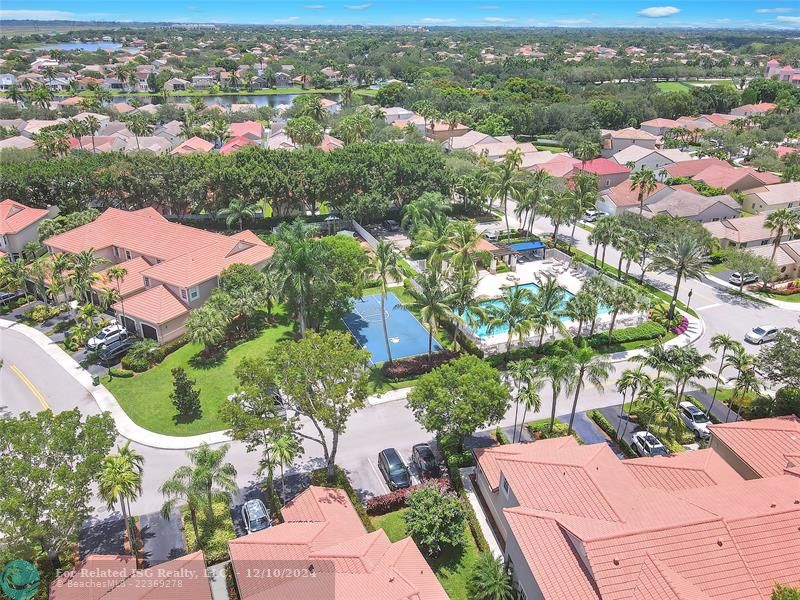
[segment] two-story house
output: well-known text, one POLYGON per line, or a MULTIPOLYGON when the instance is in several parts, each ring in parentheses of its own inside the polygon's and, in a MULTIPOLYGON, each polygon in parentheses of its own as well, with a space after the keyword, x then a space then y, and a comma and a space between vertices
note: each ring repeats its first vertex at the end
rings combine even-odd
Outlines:
POLYGON ((19 259, 25 245, 30 242, 38 242, 38 227, 44 219, 55 217, 58 213, 58 208, 54 206, 44 209, 32 208, 10 199, 0 200, 0 258, 19 259))
MULTIPOLYGON (((121 300, 112 307, 129 331, 163 344, 185 333, 185 321, 190 311, 204 303, 218 283, 218 276, 228 266, 241 263, 260 268, 272 257, 273 249, 248 230, 227 236, 170 222, 151 207, 131 212, 109 208, 93 222, 45 240, 44 244, 51 253, 69 252, 74 254, 84 250, 91 250, 109 264, 122 266, 128 272, 120 283, 121 300)), ((117 287, 106 279, 99 287, 117 287)))

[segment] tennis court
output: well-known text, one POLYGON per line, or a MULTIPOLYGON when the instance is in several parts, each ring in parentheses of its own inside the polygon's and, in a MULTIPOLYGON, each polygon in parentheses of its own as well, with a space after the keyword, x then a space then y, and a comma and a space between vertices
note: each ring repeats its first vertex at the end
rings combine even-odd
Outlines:
MULTIPOLYGON (((386 296, 385 309, 386 321, 392 358, 396 359, 425 354, 428 350, 428 332, 412 313, 404 309, 396 296, 390 292, 386 296)), ((388 360, 381 313, 380 294, 374 294, 354 301, 353 311, 343 317, 343 321, 358 343, 371 354, 372 363, 377 364, 388 360)), ((437 351, 443 349, 434 337, 432 350, 437 351)))

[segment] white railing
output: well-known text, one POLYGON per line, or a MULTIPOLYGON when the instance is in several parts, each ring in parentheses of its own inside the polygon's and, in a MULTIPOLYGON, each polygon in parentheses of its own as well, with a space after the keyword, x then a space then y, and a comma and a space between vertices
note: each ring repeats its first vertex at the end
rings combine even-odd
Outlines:
POLYGON ((357 222, 358 221, 353 220, 352 223, 353 228, 368 244, 374 252, 376 250, 378 245, 378 241, 373 235, 357 222))

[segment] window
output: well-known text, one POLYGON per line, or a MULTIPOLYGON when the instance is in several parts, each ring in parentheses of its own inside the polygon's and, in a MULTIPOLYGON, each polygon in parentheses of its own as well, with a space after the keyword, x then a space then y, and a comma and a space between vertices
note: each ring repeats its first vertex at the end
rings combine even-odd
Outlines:
POLYGON ((145 288, 149 288, 150 286, 150 282, 149 277, 144 277, 143 279, 145 288))
POLYGON ((771 242, 768 240, 762 240, 760 243, 761 246, 764 246, 769 244, 771 242))
POLYGON ((198 286, 193 286, 193 287, 189 289, 189 299, 193 301, 194 300, 196 300, 199 296, 199 290, 198 286))
POLYGON ((132 255, 130 251, 129 250, 125 250, 125 255, 128 260, 132 259, 132 255))
POLYGON ((510 496, 509 495, 510 490, 509 485, 504 476, 503 478, 502 485, 503 491, 506 497, 510 496))
POLYGON ((188 296, 187 295, 187 291, 185 288, 181 288, 181 292, 180 290, 182 300, 183 299, 186 300, 188 296))
POLYGON ((120 257, 119 247, 113 246, 113 255, 118 258, 120 257))

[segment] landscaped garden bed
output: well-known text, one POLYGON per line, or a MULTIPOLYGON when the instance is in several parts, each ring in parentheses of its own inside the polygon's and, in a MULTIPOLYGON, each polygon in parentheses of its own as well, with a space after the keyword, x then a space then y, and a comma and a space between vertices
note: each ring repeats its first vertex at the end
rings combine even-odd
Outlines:
POLYGON ((229 560, 228 547, 228 541, 235 538, 236 534, 227 502, 218 502, 213 504, 213 516, 211 520, 202 506, 197 512, 197 520, 200 537, 199 544, 195 534, 189 511, 185 507, 181 509, 182 524, 188 552, 194 552, 198 550, 203 550, 207 564, 215 564, 229 560))

